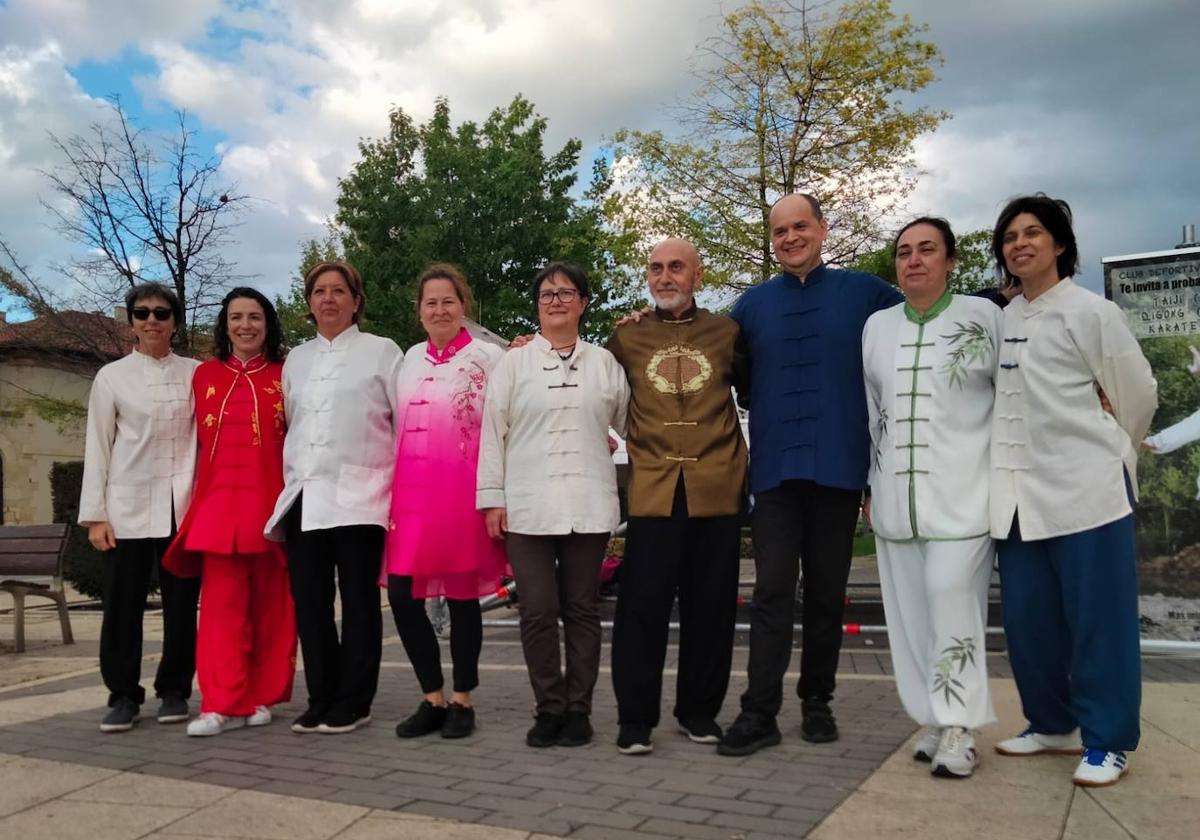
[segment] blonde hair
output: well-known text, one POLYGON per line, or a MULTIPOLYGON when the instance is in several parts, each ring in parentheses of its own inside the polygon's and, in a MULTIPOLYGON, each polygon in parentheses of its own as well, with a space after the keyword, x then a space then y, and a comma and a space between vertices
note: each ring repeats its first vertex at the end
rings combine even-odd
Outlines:
POLYGON ((428 266, 418 278, 416 294, 416 309, 419 317, 420 313, 424 287, 427 282, 438 279, 448 280, 452 285, 458 298, 463 305, 465 315, 471 318, 474 305, 473 294, 463 273, 455 265, 448 263, 433 263, 428 266))
MULTIPOLYGON (((363 281, 359 272, 352 264, 344 260, 326 260, 316 264, 307 272, 304 278, 304 296, 306 303, 310 300, 317 278, 322 274, 329 271, 337 273, 343 278, 352 295, 358 301, 353 316, 353 323, 358 323, 359 319, 363 314, 366 300, 363 281)), ((310 321, 315 320, 310 312, 307 317, 310 321)))

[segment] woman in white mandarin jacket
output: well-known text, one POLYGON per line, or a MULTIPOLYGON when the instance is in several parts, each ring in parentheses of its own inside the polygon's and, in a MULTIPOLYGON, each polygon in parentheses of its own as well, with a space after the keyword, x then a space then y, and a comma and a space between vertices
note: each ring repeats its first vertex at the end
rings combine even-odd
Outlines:
POLYGON ((109 693, 109 710, 100 726, 103 732, 128 731, 137 720, 146 692, 140 684, 144 612, 150 578, 157 571, 163 606, 163 649, 153 688, 161 701, 157 716, 160 723, 186 722, 195 664, 198 581, 177 577, 161 567, 162 557, 190 502, 196 457, 196 437, 191 383, 198 361, 173 354, 170 343, 185 313, 176 294, 157 282, 135 286, 126 297, 126 310, 137 344, 132 354, 102 367, 94 379, 89 399, 79 523, 88 527, 90 544, 103 553, 103 618, 100 643, 101 674, 109 693))
POLYGON ((989 533, 987 480, 995 372, 1003 311, 987 299, 950 294, 946 283, 955 263, 955 239, 947 221, 923 216, 902 228, 892 244, 897 276, 907 301, 870 316, 863 332, 863 363, 872 446, 869 513, 876 540, 880 579, 898 691, 908 715, 926 727, 913 754, 938 776, 969 777, 978 763, 973 731, 995 719, 988 687, 985 658, 987 596, 994 560, 994 545, 989 533))
POLYGON ((304 293, 319 335, 289 353, 283 369, 282 394, 288 425, 283 454, 284 488, 264 531, 273 539, 286 538, 286 550, 309 700, 307 709, 291 725, 295 732, 346 733, 368 723, 377 687, 382 649, 382 623, 378 583, 387 524, 395 453, 394 414, 402 352, 392 340, 360 332, 357 324, 365 301, 362 280, 354 266, 342 261, 326 261, 314 266, 305 277, 304 293), (340 638, 334 615, 335 590, 342 596, 342 622, 340 638))
POLYGON ((1078 253, 1067 203, 1039 194, 1013 199, 1001 213, 992 237, 997 266, 1022 282, 1023 292, 1006 308, 993 428, 990 503, 993 535, 998 541, 1007 650, 1029 728, 995 747, 1000 754, 1022 756, 1048 752, 1083 753, 1072 780, 1079 786, 1102 786, 1118 782, 1139 739, 1140 657, 1133 502, 1136 498, 1136 447, 1146 433, 1157 405, 1156 382, 1122 312, 1112 303, 1069 280, 1078 268, 1078 253))

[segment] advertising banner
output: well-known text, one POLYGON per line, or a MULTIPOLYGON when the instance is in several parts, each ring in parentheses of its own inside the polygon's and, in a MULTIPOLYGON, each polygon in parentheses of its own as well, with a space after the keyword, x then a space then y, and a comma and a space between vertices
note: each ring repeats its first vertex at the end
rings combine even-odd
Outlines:
POLYGON ((1151 441, 1171 440, 1166 448, 1143 444, 1138 466, 1140 492, 1136 521, 1142 638, 1200 642, 1200 248, 1185 248, 1163 252, 1107 258, 1103 261, 1106 293, 1125 313, 1158 382, 1159 405, 1151 430, 1151 441))

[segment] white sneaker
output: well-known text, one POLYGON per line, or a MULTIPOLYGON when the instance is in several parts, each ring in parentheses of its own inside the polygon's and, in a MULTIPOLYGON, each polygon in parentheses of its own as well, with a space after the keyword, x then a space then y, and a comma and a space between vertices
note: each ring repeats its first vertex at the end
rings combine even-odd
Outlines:
POLYGON ((914 760, 927 763, 932 761, 940 743, 943 731, 941 727, 932 726, 924 728, 915 745, 912 756, 914 760))
POLYGON ((246 726, 251 727, 262 726, 271 723, 273 718, 271 711, 268 707, 259 704, 253 714, 246 718, 246 726))
POLYGON ((213 712, 201 714, 189 723, 186 731, 188 736, 199 737, 215 736, 225 731, 242 727, 246 724, 246 717, 229 717, 213 712))
POLYGON ((978 759, 974 737, 970 730, 960 727, 951 726, 945 728, 932 762, 931 773, 936 776, 947 778, 965 778, 971 776, 978 763, 978 759))
POLYGON ((1080 763, 1074 773, 1073 780, 1075 785, 1089 787, 1100 787, 1112 785, 1118 782, 1128 769, 1126 753, 1121 751, 1109 751, 1093 748, 1083 748, 1080 763))
POLYGON ((1027 730, 1020 735, 1000 742, 995 745, 995 751, 1003 755, 1014 756, 1026 756, 1044 754, 1077 755, 1082 748, 1079 729, 1076 729, 1069 733, 1063 734, 1043 734, 1027 730))

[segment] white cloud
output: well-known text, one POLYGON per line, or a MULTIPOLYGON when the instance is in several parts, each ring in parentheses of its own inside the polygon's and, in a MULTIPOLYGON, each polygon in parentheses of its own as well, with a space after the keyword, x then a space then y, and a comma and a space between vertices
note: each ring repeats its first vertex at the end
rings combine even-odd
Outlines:
POLYGON ((95 2, 91 0, 10 0, 0 10, 0 31, 4 32, 7 44, 36 49, 49 37, 57 43, 68 63, 73 64, 86 59, 103 59, 119 55, 129 44, 138 44, 141 33, 149 33, 152 37, 181 41, 203 34, 205 24, 221 11, 222 0, 191 0, 181 3, 163 2, 159 0, 121 0, 117 2, 95 2))
POLYGON ((10 46, 0 49, 0 197, 0 234, 26 264, 43 272, 49 263, 63 257, 60 235, 48 227, 48 216, 39 204, 39 196, 46 196, 45 180, 38 170, 51 170, 59 161, 48 139, 48 131, 63 136, 80 130, 103 116, 103 104, 85 94, 63 66, 63 54, 56 43, 49 43, 37 49, 26 51, 10 46))
MULTIPOLYGON (((35 207, 44 184, 32 170, 55 162, 43 131, 67 133, 85 128, 99 111, 66 70, 84 59, 109 59, 131 49, 154 60, 155 70, 136 84, 151 105, 188 109, 207 129, 225 135, 223 173, 256 200, 230 256, 272 290, 281 289, 294 269, 300 240, 323 234, 321 222, 335 209, 336 183, 357 158, 357 140, 386 132, 388 107, 398 104, 419 121, 429 116, 435 96, 448 96, 454 119, 481 119, 521 92, 549 119, 548 148, 578 136, 588 151, 619 127, 672 129, 662 111, 694 85, 688 69, 694 46, 719 24, 719 0, 457 0, 264 0, 256 4, 222 0, 197 0, 182 5, 153 0, 10 0, 0 11, 6 46, 0 58, 0 232, 39 260, 64 253, 35 207)), ((921 95, 923 102, 955 111, 956 118, 918 144, 917 157, 928 173, 911 199, 910 209, 945 214, 963 231, 990 225, 1004 197, 1026 190, 1042 189, 1068 197, 1077 210, 1083 251, 1090 265, 1114 250, 1131 251, 1178 235, 1178 223, 1199 220, 1189 138, 1173 134, 1170 119, 1159 129, 1111 116, 1126 105, 1152 112, 1178 74, 1180 49, 1151 50, 1146 46, 1184 27, 1169 27, 1170 15, 1185 10, 1186 0, 1137 7, 1115 0, 1015 0, 1002 4, 949 4, 933 12, 914 0, 896 0, 897 8, 925 21, 948 58, 939 82, 921 95), (1122 61, 1124 44, 1139 45, 1140 61, 1122 61), (1106 104, 1107 90, 1121 101, 1106 104)))

